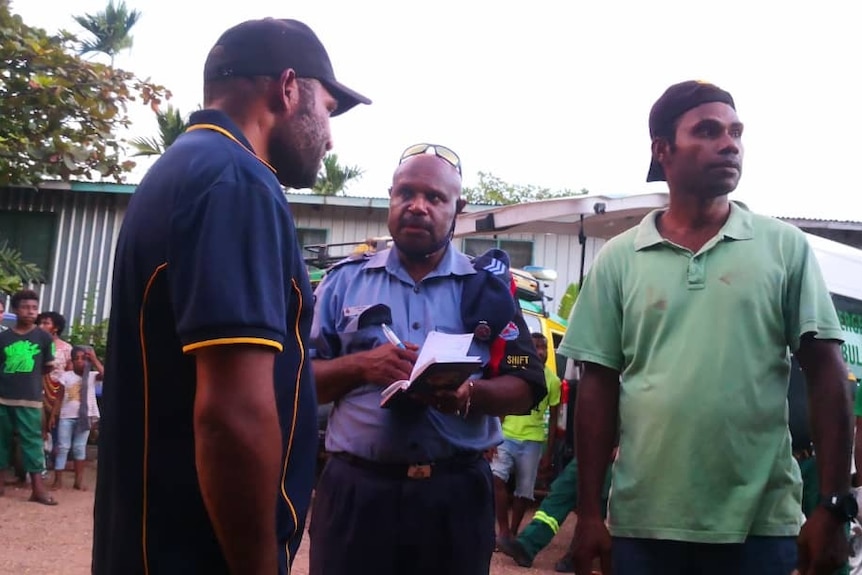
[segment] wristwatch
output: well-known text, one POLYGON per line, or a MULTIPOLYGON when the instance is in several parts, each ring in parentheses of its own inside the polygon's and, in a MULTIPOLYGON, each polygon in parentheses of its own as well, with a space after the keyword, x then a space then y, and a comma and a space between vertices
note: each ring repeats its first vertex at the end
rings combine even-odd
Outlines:
POLYGON ((842 521, 849 521, 857 516, 858 512, 858 504, 853 494, 849 492, 844 494, 830 494, 822 498, 820 504, 842 521))

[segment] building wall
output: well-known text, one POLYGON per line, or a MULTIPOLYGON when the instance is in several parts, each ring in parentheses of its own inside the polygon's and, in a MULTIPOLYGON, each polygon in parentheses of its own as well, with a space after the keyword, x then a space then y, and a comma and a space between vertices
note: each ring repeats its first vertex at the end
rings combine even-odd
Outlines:
MULTIPOLYGON (((61 190, 0 189, 0 210, 51 213, 56 215, 54 246, 47 284, 35 286, 40 296, 42 310, 58 310, 71 323, 82 318, 88 296, 92 297, 95 311, 93 319, 97 322, 110 314, 110 291, 115 245, 130 194, 79 192, 61 190)), ((360 242, 368 238, 388 235, 386 208, 327 205, 311 205, 294 202, 290 204, 298 229, 327 229, 325 242, 330 243, 360 242)), ((496 239, 513 239, 533 242, 532 264, 552 268, 558 272, 559 279, 548 286, 547 292, 553 299, 550 307, 556 311, 558 302, 569 283, 578 281, 580 262, 580 248, 576 235, 498 234, 496 239)), ((586 244, 585 271, 588 269, 603 241, 589 238, 586 244)), ((349 253, 350 247, 332 249, 336 255, 349 253)), ((459 248, 463 249, 463 239, 455 239, 459 248)), ((475 236, 489 239, 495 236, 475 236)))
MULTIPOLYGON (((495 236, 477 235, 469 237, 478 238, 491 238, 495 237, 500 240, 513 240, 528 241, 533 243, 532 264, 552 269, 558 273, 558 279, 554 282, 550 282, 545 291, 552 299, 550 305, 551 310, 556 311, 560 300, 569 284, 579 282, 581 249, 577 235, 547 234, 498 234, 495 236)), ((597 253, 605 241, 597 238, 587 238, 584 248, 585 255, 584 274, 588 271, 597 253)), ((457 238, 456 244, 463 250, 463 238, 457 238)))
MULTIPOLYGON (((95 311, 93 319, 99 321, 110 314, 110 290, 114 252, 121 223, 131 195, 127 193, 116 193, 43 189, 0 189, 0 211, 51 213, 56 217, 52 252, 47 283, 36 287, 40 294, 42 310, 58 310, 71 322, 81 319, 88 298, 92 298, 95 311)), ((330 243, 360 242, 370 238, 388 235, 386 201, 381 199, 333 198, 331 203, 306 203, 309 199, 294 195, 289 197, 298 229, 326 230, 323 241, 330 243)), ((495 236, 470 236, 477 238, 532 241, 532 264, 557 270, 558 280, 550 284, 546 291, 553 298, 550 306, 554 311, 568 284, 579 281, 581 251, 577 235, 535 234, 499 234, 495 236)), ((859 230, 825 230, 805 220, 791 221, 807 231, 859 247, 859 230)), ((584 272, 588 271, 604 241, 588 237, 585 245, 584 272)), ((351 248, 333 248, 333 255, 346 255, 351 248)), ((455 244, 464 250, 464 239, 458 237, 455 244)))
POLYGON ((816 227, 812 227, 801 225, 800 228, 809 233, 857 248, 862 250, 862 230, 842 229, 823 229, 816 227))
MULTIPOLYGON (((326 243, 360 242, 368 238, 388 235, 387 210, 376 207, 354 207, 323 205, 310 205, 293 203, 292 206, 297 228, 328 229, 326 243)), ((528 241, 533 243, 533 265, 538 265, 554 269, 558 274, 558 280, 548 285, 547 293, 553 298, 551 308, 556 311, 557 303, 562 296, 570 282, 578 282, 580 269, 580 246, 576 235, 536 234, 499 234, 495 236, 476 235, 471 237, 487 239, 495 238, 528 241)), ((604 240, 588 238, 585 247, 585 271, 587 271, 604 240)), ((463 238, 459 238, 454 241, 460 249, 464 248, 463 238)), ((340 252, 335 253, 349 253, 349 247, 340 252)))
MULTIPOLYGON (((327 230, 325 243, 334 243, 359 242, 370 238, 388 235, 387 218, 387 210, 379 208, 367 207, 353 207, 326 205, 314 205, 291 203, 291 207, 297 228, 327 230)), ((345 248, 341 253, 348 253, 349 249, 345 248)), ((306 251, 305 256, 312 255, 306 251)))
POLYGON ((66 317, 69 324, 81 319, 88 298, 92 298, 94 317, 89 319, 99 321, 110 314, 110 288, 113 257, 120 226, 130 196, 124 194, 75 192, 66 190, 0 189, 0 210, 55 214, 53 249, 49 270, 46 284, 32 286, 40 293, 40 309, 58 311, 66 317))

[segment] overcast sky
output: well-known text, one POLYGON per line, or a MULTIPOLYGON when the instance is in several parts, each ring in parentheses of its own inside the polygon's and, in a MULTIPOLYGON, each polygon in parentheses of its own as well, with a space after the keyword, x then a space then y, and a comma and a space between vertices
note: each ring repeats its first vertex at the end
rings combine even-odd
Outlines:
MULTIPOLYGON (((665 190, 663 183, 644 183, 649 159, 648 111, 667 85, 687 79, 709 80, 732 92, 745 128, 746 155, 742 183, 735 195, 757 210, 774 215, 862 220, 862 190, 857 173, 862 161, 862 117, 859 112, 862 9, 857 1, 783 2, 729 0, 721 3, 670 0, 610 2, 443 0, 412 2, 295 0, 291 2, 252 0, 224 4, 158 0, 127 0, 144 14, 134 30, 134 48, 117 59, 117 65, 169 87, 174 92, 173 104, 188 112, 201 104, 203 61, 221 31, 243 20, 266 16, 298 18, 311 26, 326 45, 339 80, 375 101, 332 120, 335 149, 343 163, 362 167, 366 174, 348 190, 351 195, 383 196, 402 148, 423 141, 448 145, 462 156, 466 185, 476 184, 479 171, 489 172, 511 183, 625 194, 665 190)), ((12 9, 32 25, 80 32, 70 15, 101 10, 106 0, 13 0, 12 9)), ((153 135, 157 132, 151 112, 136 108, 134 135, 153 135)), ((129 181, 140 180, 140 169, 129 181)))

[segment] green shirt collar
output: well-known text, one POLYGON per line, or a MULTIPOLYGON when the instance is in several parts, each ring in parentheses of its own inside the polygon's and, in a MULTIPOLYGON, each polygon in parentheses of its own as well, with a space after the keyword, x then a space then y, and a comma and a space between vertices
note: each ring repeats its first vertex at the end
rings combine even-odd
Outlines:
MULTIPOLYGON (((752 216, 750 211, 746 205, 738 201, 731 201, 729 217, 717 235, 721 239, 728 238, 736 240, 748 240, 753 238, 752 216)), ((647 214, 638 226, 634 241, 635 250, 638 251, 666 241, 659 232, 656 225, 657 216, 664 212, 664 209, 658 209, 647 214)))

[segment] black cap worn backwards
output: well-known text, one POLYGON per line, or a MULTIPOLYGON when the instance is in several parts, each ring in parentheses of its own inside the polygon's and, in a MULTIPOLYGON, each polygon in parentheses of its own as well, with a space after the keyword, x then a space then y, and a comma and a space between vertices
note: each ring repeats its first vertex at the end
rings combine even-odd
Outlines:
MULTIPOLYGON (((649 117, 649 124, 650 136, 652 140, 661 137, 667 138, 673 136, 676 120, 687 111, 706 103, 717 102, 724 103, 735 109, 735 102, 729 93, 710 83, 699 81, 687 81, 670 86, 655 103, 652 107, 649 117)), ((651 160, 646 182, 666 180, 663 169, 656 159, 651 160)))
POLYGON ((322 83, 339 104, 331 116, 340 115, 360 103, 370 104, 371 100, 337 81, 328 55, 323 45, 311 28, 298 20, 266 18, 259 20, 250 20, 237 25, 224 32, 210 52, 205 63, 204 78, 209 81, 232 77, 277 76, 287 69, 293 69, 297 77, 316 79, 322 83))

